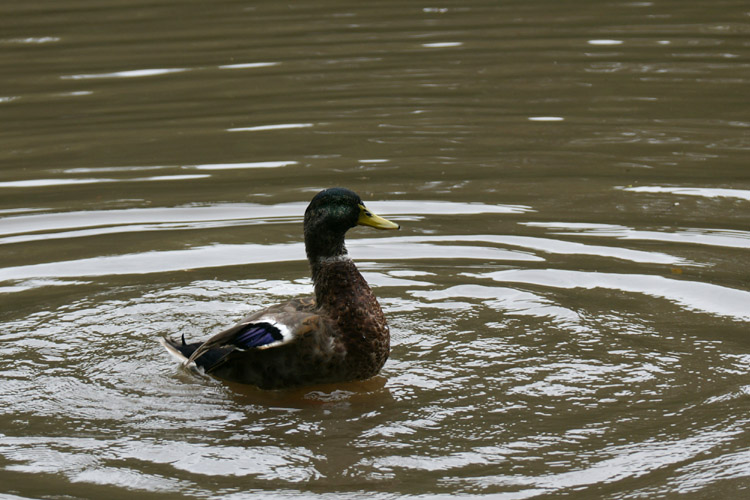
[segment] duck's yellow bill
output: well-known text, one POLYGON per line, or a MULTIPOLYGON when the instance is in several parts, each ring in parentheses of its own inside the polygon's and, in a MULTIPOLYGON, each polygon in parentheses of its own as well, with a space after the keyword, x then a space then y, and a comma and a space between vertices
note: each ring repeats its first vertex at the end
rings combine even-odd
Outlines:
POLYGON ((360 211, 357 224, 373 227, 379 229, 400 229, 399 225, 384 218, 374 214, 362 205, 360 203, 359 207, 360 211))

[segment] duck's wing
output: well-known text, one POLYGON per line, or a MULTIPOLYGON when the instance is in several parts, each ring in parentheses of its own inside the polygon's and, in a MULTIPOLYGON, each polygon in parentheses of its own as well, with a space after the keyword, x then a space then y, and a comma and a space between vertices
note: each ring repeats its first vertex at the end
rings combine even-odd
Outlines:
POLYGON ((293 342, 299 338, 312 332, 320 327, 320 317, 315 312, 315 302, 313 298, 296 299, 286 303, 273 306, 248 316, 235 325, 215 335, 206 341, 195 350, 185 362, 186 366, 211 349, 226 348, 233 350, 266 349, 282 346, 293 342))

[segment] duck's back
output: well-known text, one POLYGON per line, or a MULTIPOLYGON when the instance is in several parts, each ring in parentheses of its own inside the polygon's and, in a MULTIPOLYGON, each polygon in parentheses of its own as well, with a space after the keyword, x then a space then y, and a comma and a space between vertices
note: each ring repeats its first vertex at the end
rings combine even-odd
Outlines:
POLYGON ((351 260, 341 259, 324 263, 316 272, 316 299, 300 299, 270 308, 248 317, 245 321, 251 324, 258 324, 273 317, 280 322, 283 318, 294 335, 289 341, 263 345, 243 350, 235 349, 206 371, 212 375, 227 380, 253 384, 265 389, 281 388, 301 385, 367 379, 377 374, 388 358, 390 349, 390 334, 385 318, 375 296, 351 260))
POLYGON ((191 362, 207 374, 229 381, 255 385, 264 389, 273 389, 320 383, 367 379, 378 373, 388 357, 390 344, 388 328, 380 306, 354 265, 350 263, 335 263, 324 274, 333 281, 322 280, 324 294, 318 294, 323 303, 319 304, 314 297, 297 299, 270 307, 248 316, 232 327, 215 335, 206 342, 189 344, 168 340, 165 346, 172 352, 191 362), (334 287, 334 282, 347 284, 334 287))
POLYGON ((255 348, 244 350, 234 349, 206 372, 224 380, 256 385, 263 389, 274 389, 318 383, 333 382, 348 379, 345 367, 346 350, 341 342, 340 337, 326 320, 315 315, 310 323, 314 328, 287 344, 265 349, 255 348))

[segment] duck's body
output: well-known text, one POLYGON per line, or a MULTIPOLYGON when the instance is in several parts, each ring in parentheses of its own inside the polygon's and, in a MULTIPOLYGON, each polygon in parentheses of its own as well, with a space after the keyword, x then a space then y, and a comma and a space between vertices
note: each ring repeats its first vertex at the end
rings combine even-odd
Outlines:
POLYGON ((370 213, 356 194, 340 187, 323 191, 314 197, 305 214, 305 243, 313 277, 315 296, 297 299, 267 308, 248 316, 234 326, 213 336, 207 342, 187 343, 166 338, 162 342, 168 350, 186 364, 193 363, 208 374, 230 381, 252 384, 264 389, 273 389, 310 384, 367 379, 377 374, 388 358, 390 346, 389 330, 380 306, 365 280, 347 254, 344 244, 344 233, 358 223, 384 229, 398 229, 397 225, 370 213))

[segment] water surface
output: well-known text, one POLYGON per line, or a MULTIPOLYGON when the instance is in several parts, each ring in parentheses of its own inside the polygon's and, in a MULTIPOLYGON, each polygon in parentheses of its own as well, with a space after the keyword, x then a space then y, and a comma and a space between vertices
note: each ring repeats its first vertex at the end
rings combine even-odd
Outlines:
POLYGON ((742 2, 448 2, 306 3, 79 1, 6 2, 1 6, 0 181, 0 492, 12 498, 92 497, 307 498, 483 497, 500 498, 744 498, 750 485, 750 343, 747 336, 750 313, 750 178, 747 172, 750 9, 742 2), (355 189, 374 211, 402 224, 400 233, 353 229, 348 248, 382 303, 394 335, 391 357, 380 376, 365 382, 268 392, 195 376, 177 367, 156 340, 166 334, 203 339, 255 309, 312 291, 300 233, 303 210, 316 191, 335 184, 355 189))

